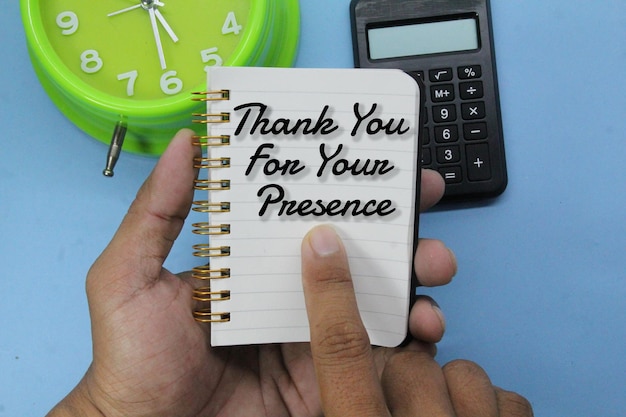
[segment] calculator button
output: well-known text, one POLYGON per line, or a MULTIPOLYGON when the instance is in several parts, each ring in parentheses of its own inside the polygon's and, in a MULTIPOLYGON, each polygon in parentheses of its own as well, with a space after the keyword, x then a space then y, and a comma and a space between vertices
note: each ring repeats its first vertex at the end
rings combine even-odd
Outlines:
POLYGON ((431 82, 444 82, 451 81, 453 78, 453 72, 452 68, 441 68, 443 69, 438 69, 430 70, 429 73, 429 78, 431 82))
POLYGON ((435 141, 439 143, 447 143, 454 142, 458 141, 459 137, 458 128, 456 125, 451 125, 447 126, 438 126, 434 128, 435 136, 435 141))
POLYGON ((472 103, 465 103, 461 105, 462 113, 462 117, 464 120, 468 120, 481 119, 485 118, 486 113, 485 112, 485 106, 484 102, 474 102, 472 103))
POLYGON ((459 146, 449 146, 445 147, 437 147, 436 151, 437 155, 437 162, 441 164, 458 163, 461 159, 460 150, 459 146))
POLYGON ((461 99, 466 100, 478 99, 483 97, 484 95, 483 82, 479 81, 460 83, 459 87, 461 99))
POLYGON ((479 122, 477 123, 469 123, 463 125, 463 132, 465 140, 480 140, 488 138, 487 124, 483 122, 479 122))
POLYGON ((447 184, 452 184, 461 183, 463 178, 462 177, 462 172, 460 166, 453 166, 451 167, 440 168, 438 171, 444 179, 447 184))
POLYGON ((454 84, 445 84, 441 85, 431 86, 431 99, 433 103, 453 101, 455 99, 454 84))
POLYGON ((443 85, 437 85, 431 87, 431 100, 435 103, 453 101, 455 98, 454 85, 450 84, 445 84, 443 85))
POLYGON ((457 119, 456 107, 453 105, 446 105, 442 106, 433 106, 433 121, 436 123, 443 123, 450 122, 458 120, 457 119))
POLYGON ((487 144, 473 144, 466 147, 467 168, 468 174, 468 179, 471 181, 482 181, 491 179, 491 170, 490 163, 489 148, 487 144))
POLYGON ((469 65, 463 66, 458 68, 458 78, 463 80, 480 78, 482 75, 482 70, 480 65, 469 65))

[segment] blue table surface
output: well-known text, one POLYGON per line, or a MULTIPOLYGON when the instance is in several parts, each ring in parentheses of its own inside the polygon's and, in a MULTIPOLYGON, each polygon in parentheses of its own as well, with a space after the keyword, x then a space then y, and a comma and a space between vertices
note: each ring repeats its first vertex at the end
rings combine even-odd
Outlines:
MULTIPOLYGON (((480 362, 497 385, 518 391, 530 399, 538 416, 626 416, 626 37, 626 3, 622 0, 492 0, 493 20, 510 186, 500 198, 487 203, 431 212, 422 216, 422 236, 443 238, 458 256, 459 274, 449 286, 425 291, 438 300, 447 316, 447 334, 439 346, 438 359, 443 363, 458 357, 480 362)), ((137 190, 156 160, 125 153, 112 180, 101 175, 107 147, 80 132, 53 106, 36 79, 27 54, 17 0, 5 2, 0 18, 0 121, 0 417, 41 416, 75 385, 91 361, 90 328, 84 286, 85 273, 112 235, 137 190)), ((351 67, 353 63, 347 0, 303 0, 301 43, 297 67, 351 67)), ((190 251, 196 240, 187 225, 165 266, 173 270, 185 270, 197 263, 190 251)))

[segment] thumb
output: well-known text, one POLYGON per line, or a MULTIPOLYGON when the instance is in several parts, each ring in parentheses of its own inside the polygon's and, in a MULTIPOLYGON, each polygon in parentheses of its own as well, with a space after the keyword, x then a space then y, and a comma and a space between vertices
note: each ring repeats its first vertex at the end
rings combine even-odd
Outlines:
POLYGON ((192 144, 192 130, 184 129, 177 133, 149 176, 138 192, 124 219, 109 245, 93 265, 88 276, 88 290, 95 287, 97 293, 106 288, 112 292, 122 296, 142 288, 159 279, 162 266, 182 228, 185 219, 189 211, 193 197, 193 184, 198 171, 194 168, 193 158, 199 155, 199 149, 192 144))
POLYGON ((302 275, 304 292, 311 333, 311 351, 319 385, 324 415, 328 417, 358 415, 364 417, 377 417, 388 415, 377 373, 368 336, 360 318, 346 254, 343 244, 334 230, 328 226, 320 226, 311 230, 302 242, 302 275))

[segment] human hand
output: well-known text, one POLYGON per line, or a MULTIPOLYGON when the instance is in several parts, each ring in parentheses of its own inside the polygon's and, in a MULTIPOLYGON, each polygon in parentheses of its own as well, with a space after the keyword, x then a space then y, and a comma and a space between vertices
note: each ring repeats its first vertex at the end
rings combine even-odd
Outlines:
MULTIPOLYGON (((192 146, 191 131, 184 130, 178 133, 139 192, 115 236, 90 270, 86 281, 92 326, 93 362, 80 383, 49 415, 54 416, 177 416, 313 416, 321 414, 320 395, 309 344, 264 345, 213 349, 209 345, 209 327, 193 320, 192 280, 188 274, 174 275, 163 268, 163 263, 180 231, 191 204, 196 171, 191 168, 200 150, 192 146)), ((428 286, 447 284, 457 270, 454 256, 437 240, 421 240, 417 251, 416 270, 422 284, 428 286)), ((427 351, 442 337, 444 330, 443 317, 428 298, 420 298, 413 307, 410 318, 411 337, 423 342, 427 351)), ((443 182, 437 174, 425 172, 422 183, 422 209, 434 204, 443 194, 443 182)), ((370 354, 381 370, 394 350, 376 349, 370 354)))
POLYGON ((311 351, 319 385, 324 417, 358 416, 363 417, 403 416, 424 417, 532 417, 532 410, 528 401, 519 395, 493 386, 487 374, 477 365, 468 361, 454 361, 441 368, 435 361, 431 351, 415 340, 405 348, 373 350, 370 346, 368 336, 360 318, 346 254, 342 242, 330 226, 320 226, 309 232, 302 243, 302 276, 311 334, 311 351))

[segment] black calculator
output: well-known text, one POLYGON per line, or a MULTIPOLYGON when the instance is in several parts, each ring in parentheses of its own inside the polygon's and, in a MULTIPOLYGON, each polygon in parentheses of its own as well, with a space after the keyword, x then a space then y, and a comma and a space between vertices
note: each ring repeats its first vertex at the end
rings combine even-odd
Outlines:
POLYGON ((422 139, 422 167, 439 171, 446 183, 445 200, 464 200, 493 197, 502 193, 507 186, 507 177, 493 40, 492 36, 489 0, 352 0, 350 7, 355 67, 380 68, 399 68, 419 78, 423 81, 426 107, 422 139))

